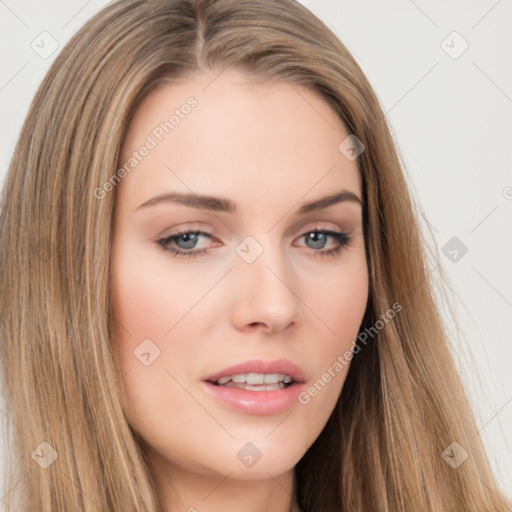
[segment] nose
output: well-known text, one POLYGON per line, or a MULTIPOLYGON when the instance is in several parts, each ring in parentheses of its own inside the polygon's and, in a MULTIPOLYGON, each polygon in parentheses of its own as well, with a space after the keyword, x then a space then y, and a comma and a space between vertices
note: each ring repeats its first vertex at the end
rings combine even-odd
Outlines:
POLYGON ((238 330, 250 331, 261 330, 268 334, 287 333, 298 321, 301 302, 296 289, 298 281, 293 274, 293 270, 287 262, 279 248, 270 248, 267 243, 262 253, 255 261, 249 263, 242 258, 238 258, 232 275, 233 291, 231 295, 233 300, 232 321, 238 330))

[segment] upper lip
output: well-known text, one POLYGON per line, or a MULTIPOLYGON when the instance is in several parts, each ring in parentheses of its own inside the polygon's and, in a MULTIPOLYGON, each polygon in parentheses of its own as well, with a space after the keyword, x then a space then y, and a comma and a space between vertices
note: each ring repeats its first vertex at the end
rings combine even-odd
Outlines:
POLYGON ((305 381, 305 377, 303 372, 297 365, 286 359, 272 360, 273 361, 258 359, 251 360, 226 368, 205 378, 204 380, 209 382, 216 383, 220 378, 228 376, 251 373, 266 374, 283 374, 292 377, 293 381, 301 383, 305 381))

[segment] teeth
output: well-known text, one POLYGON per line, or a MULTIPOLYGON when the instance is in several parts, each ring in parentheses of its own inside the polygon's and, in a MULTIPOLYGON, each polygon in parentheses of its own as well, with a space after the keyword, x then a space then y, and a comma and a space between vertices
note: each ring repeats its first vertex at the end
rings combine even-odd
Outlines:
POLYGON ((285 383, 281 382, 274 384, 251 385, 246 383, 239 383, 231 381, 221 386, 222 387, 234 388, 255 391, 271 391, 285 388, 285 383))
POLYGON ((263 384, 264 382, 265 375, 261 374, 251 373, 247 374, 246 375, 246 383, 252 385, 263 384))
MULTIPOLYGON (((282 374, 265 374, 264 377, 264 383, 267 384, 275 384, 282 381, 286 376, 282 374)), ((292 379, 289 377, 288 377, 288 378, 292 379)))
MULTIPOLYGON (((268 374, 248 373, 246 374, 239 374, 221 377, 217 382, 218 385, 223 386, 230 382, 240 384, 245 383, 244 389, 252 389, 253 387, 258 388, 256 390, 264 390, 272 385, 285 384, 293 383, 293 378, 287 375, 275 373, 273 374, 268 374)), ((228 387, 234 387, 233 385, 228 387)))
POLYGON ((284 384, 282 383, 275 383, 277 384, 259 385, 248 385, 244 386, 244 389, 256 391, 263 391, 267 390, 268 391, 280 389, 284 388, 284 384))

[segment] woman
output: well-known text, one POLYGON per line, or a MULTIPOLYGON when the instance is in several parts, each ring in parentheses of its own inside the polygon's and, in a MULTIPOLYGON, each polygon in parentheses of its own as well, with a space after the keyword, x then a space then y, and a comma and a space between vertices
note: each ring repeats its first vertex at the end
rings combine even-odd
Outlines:
POLYGON ((509 509, 491 474, 470 408, 450 356, 447 337, 432 294, 427 257, 395 149, 381 109, 366 78, 345 47, 324 24, 298 3, 283 1, 206 1, 120 0, 102 10, 73 37, 55 61, 35 97, 17 145, 3 193, 1 216, 1 292, 3 388, 14 455, 4 502, 7 510, 211 511, 218 510, 273 511, 503 511, 509 509))

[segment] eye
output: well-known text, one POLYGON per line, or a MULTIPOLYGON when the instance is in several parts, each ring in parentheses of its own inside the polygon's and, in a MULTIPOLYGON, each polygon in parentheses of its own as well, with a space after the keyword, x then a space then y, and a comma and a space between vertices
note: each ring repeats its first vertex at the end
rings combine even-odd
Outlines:
POLYGON ((165 250, 178 257, 195 257, 207 253, 206 249, 195 250, 193 252, 189 249, 194 249, 195 245, 200 237, 212 238, 211 235, 203 231, 182 231, 165 238, 158 240, 157 243, 165 250), (174 247, 170 244, 177 244, 179 248, 174 247))
MULTIPOLYGON (((303 233, 298 239, 305 239, 313 255, 322 257, 339 255, 344 247, 351 245, 352 237, 346 233, 323 229, 315 229, 303 233), (324 250, 318 250, 324 248, 329 238, 333 238, 338 245, 332 249, 324 250)), ((193 250, 201 237, 211 239, 213 238, 210 234, 203 231, 180 231, 157 241, 158 245, 164 250, 177 257, 196 257, 207 253, 208 249, 199 249, 193 250)))
POLYGON ((309 247, 313 250, 313 255, 322 257, 329 256, 335 256, 341 253, 343 248, 351 245, 352 239, 348 233, 316 228, 313 230, 303 233, 300 238, 306 238, 306 244, 310 243, 309 247), (333 238, 338 245, 331 249, 320 251, 318 249, 323 249, 329 238, 333 238))

